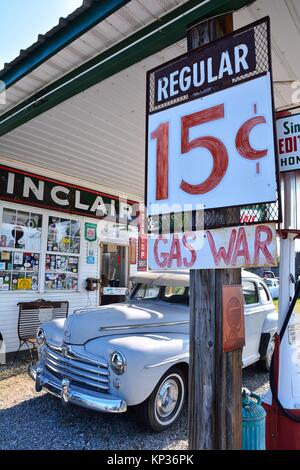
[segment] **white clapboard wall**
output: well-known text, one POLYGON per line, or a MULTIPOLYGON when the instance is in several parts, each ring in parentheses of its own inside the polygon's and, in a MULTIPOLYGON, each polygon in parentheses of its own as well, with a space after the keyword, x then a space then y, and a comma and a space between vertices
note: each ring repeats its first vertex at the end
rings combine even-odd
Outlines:
MULTIPOLYGON (((79 288, 77 292, 59 291, 55 292, 31 291, 24 291, 0 292, 0 333, 4 341, 1 348, 1 341, 0 344, 0 364, 3 354, 15 351, 19 348, 19 342, 17 330, 18 326, 18 318, 19 308, 17 304, 21 302, 33 301, 42 298, 46 300, 69 301, 69 316, 77 309, 89 307, 94 307, 99 305, 99 291, 86 291, 86 278, 100 278, 100 242, 109 242, 114 243, 119 242, 124 245, 128 245, 128 239, 119 240, 113 239, 102 239, 101 235, 104 221, 74 215, 69 218, 75 218, 81 222, 81 247, 79 271, 79 288), (84 226, 85 222, 97 223, 98 227, 98 239, 95 243, 93 253, 95 260, 94 264, 87 264, 88 244, 84 239, 84 226)), ((101 192, 108 192, 106 188, 61 174, 56 174, 50 171, 0 157, 0 164, 6 165, 55 179, 95 190, 101 192)), ((29 210, 41 212, 46 215, 54 215, 62 217, 70 217, 66 213, 35 208, 21 204, 12 204, 0 200, 0 208, 5 206, 21 210, 29 210)))
MULTIPOLYGON (((3 346, 6 353, 12 352, 17 350, 19 346, 18 333, 17 334, 19 308, 17 304, 20 302, 28 302, 42 298, 46 300, 60 301, 61 300, 69 302, 69 314, 73 313, 75 309, 95 306, 99 305, 99 291, 90 292, 85 290, 86 278, 91 277, 99 278, 99 250, 95 250, 95 264, 87 264, 86 259, 86 244, 82 243, 82 252, 80 257, 79 280, 79 288, 78 292, 59 291, 60 292, 40 292, 36 291, 26 292, 22 291, 4 292, 0 292, 0 332, 3 338, 4 342, 3 346)), ((22 349, 26 349, 25 345, 22 349)))

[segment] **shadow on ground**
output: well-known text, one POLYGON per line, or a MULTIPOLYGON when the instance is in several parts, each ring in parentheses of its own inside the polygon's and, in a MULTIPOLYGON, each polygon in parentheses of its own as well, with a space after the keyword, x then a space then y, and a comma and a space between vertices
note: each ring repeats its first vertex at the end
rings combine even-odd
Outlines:
POLYGON ((69 405, 65 409, 58 399, 48 394, 38 397, 29 399, 9 408, 0 411, 0 449, 119 449, 149 449, 186 448, 187 432, 187 412, 186 408, 182 416, 173 429, 159 434, 152 433, 142 428, 135 414, 131 409, 128 413, 117 415, 96 413, 92 411, 69 405))
MULTIPOLYGON (((116 450, 147 449, 151 450, 170 449, 182 450, 187 448, 187 406, 178 422, 171 429, 159 434, 152 433, 141 426, 134 411, 130 409, 128 413, 117 415, 98 413, 78 407, 70 405, 65 408, 61 405, 60 400, 46 393, 39 395, 35 394, 33 381, 26 374, 22 373, 17 376, 13 376, 0 382, 0 449, 97 449, 116 450)), ((268 389, 268 374, 258 370, 255 365, 243 370, 243 385, 261 395, 268 389)))

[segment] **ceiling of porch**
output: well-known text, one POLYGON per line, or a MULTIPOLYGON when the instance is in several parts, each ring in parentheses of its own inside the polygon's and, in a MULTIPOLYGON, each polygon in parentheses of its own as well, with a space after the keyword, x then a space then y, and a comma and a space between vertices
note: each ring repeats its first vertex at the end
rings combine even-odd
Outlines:
MULTIPOLYGON (((161 51, 109 78, 64 102, 8 133, 0 138, 0 155, 18 161, 55 171, 58 178, 62 178, 64 174, 99 185, 111 191, 121 192, 131 197, 143 197, 144 187, 145 135, 145 75, 146 71, 185 52, 186 48, 185 41, 182 41, 161 51)), ((259 0, 234 15, 234 27, 238 28, 267 15, 271 16, 273 70, 276 107, 281 108, 292 104, 295 89, 290 86, 300 75, 300 63, 297 59, 297 49, 295 45, 300 43, 300 3, 295 0, 259 0)))

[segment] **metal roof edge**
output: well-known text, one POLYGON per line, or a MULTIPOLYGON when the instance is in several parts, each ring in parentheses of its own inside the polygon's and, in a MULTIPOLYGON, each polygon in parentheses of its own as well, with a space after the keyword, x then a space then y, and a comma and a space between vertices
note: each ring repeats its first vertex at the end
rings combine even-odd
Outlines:
POLYGON ((0 137, 57 105, 69 99, 73 96, 114 75, 128 67, 177 42, 185 37, 187 28, 191 23, 232 11, 236 11, 252 3, 255 0, 202 0, 191 0, 128 37, 77 68, 35 94, 0 116, 0 137))
POLYGON ((83 0, 83 4, 73 12, 65 18, 60 18, 58 25, 57 25, 45 34, 38 36, 38 41, 25 50, 21 50, 19 56, 5 66, 0 72, 0 79, 4 82, 6 90, 23 77, 28 74, 40 65, 86 32, 97 24, 128 3, 131 0, 83 0))

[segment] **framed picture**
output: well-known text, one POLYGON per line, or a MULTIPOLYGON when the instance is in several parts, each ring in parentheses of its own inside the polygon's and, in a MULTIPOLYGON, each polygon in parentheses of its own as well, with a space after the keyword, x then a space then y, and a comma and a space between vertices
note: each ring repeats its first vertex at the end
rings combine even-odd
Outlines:
POLYGON ((14 252, 14 261, 13 261, 15 265, 23 265, 23 253, 18 252, 14 252))
POLYGON ((222 352, 229 352, 242 348, 245 344, 244 308, 244 300, 242 286, 240 285, 223 285, 222 288, 222 352))
POLYGON ((1 252, 0 255, 1 261, 10 261, 11 257, 11 253, 9 252, 1 252))
POLYGON ((85 233, 84 231, 85 239, 86 241, 93 242, 97 240, 97 224, 89 223, 85 223, 85 233))

